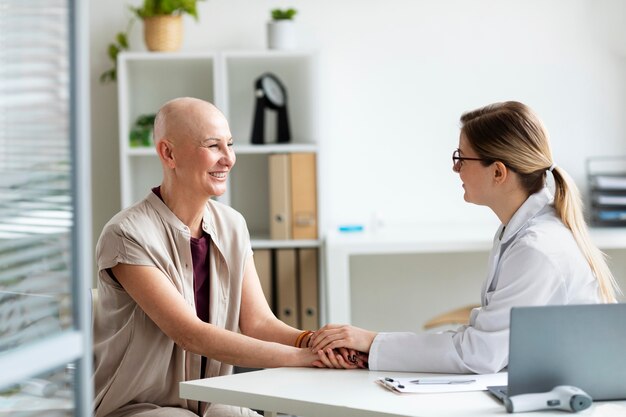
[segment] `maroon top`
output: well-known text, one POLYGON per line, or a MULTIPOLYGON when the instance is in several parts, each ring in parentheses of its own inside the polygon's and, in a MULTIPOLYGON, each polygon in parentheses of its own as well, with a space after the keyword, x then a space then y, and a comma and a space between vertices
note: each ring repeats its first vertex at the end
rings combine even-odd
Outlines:
MULTIPOLYGON (((190 241, 193 268, 194 288, 194 293, 196 312, 197 316, 204 322, 209 322, 209 308, 210 302, 209 298, 210 288, 209 284, 210 240, 210 236, 203 231, 203 235, 199 238, 191 237, 191 243, 190 241)), ((202 355, 201 366, 201 377, 204 377, 206 366, 206 357, 202 355)), ((159 185, 151 190, 163 201, 159 185)))
POLYGON ((210 257, 209 253, 210 241, 210 236, 203 232, 202 237, 198 238, 191 237, 191 250, 194 275, 194 289, 196 312, 198 317, 205 322, 209 322, 209 265, 210 257))
MULTIPOLYGON (((205 322, 209 322, 209 269, 210 255, 209 251, 210 243, 210 236, 204 232, 200 238, 191 237, 191 251, 193 267, 194 287, 196 311, 198 317, 205 322)), ((151 189, 161 200, 163 200, 160 191, 160 186, 151 189)))

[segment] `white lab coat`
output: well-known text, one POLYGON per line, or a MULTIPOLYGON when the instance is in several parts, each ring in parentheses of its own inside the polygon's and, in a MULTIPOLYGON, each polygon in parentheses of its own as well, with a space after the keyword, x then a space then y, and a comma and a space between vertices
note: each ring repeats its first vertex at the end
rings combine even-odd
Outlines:
POLYGON ((597 303, 601 301, 598 284, 588 264, 570 232, 557 216, 552 204, 553 198, 548 189, 544 188, 539 192, 530 196, 513 216, 505 228, 502 224, 496 233, 490 255, 488 274, 482 288, 481 301, 482 306, 473 310, 470 317, 470 324, 454 331, 416 334, 407 332, 379 333, 371 345, 369 356, 369 369, 374 370, 461 373, 490 373, 499 371, 507 366, 510 310, 514 306, 553 305, 597 303))

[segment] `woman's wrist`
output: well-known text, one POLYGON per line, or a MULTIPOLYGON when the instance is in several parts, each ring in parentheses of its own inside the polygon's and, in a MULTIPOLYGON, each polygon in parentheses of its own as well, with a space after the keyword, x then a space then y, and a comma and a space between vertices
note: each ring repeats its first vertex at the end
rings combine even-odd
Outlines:
POLYGON ((304 336, 300 347, 304 348, 308 348, 311 347, 311 341, 314 334, 314 332, 313 331, 309 331, 309 333, 305 336, 304 336))
POLYGON ((362 352, 366 353, 370 353, 369 352, 374 341, 378 334, 378 332, 370 331, 368 331, 368 339, 367 344, 368 342, 367 349, 362 352))
POLYGON ((318 360, 318 356, 314 353, 309 350, 296 347, 291 347, 289 358, 290 356, 289 363, 285 366, 308 367, 313 366, 314 361, 318 360))
POLYGON ((306 330, 304 331, 303 331, 298 335, 294 344, 294 346, 298 348, 307 347, 311 337, 314 331, 306 330))

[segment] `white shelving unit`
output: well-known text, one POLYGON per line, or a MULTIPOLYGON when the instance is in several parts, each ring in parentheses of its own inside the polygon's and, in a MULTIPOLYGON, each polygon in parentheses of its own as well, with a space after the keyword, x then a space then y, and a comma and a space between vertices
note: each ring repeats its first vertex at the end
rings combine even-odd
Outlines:
POLYGON ((133 123, 139 116, 156 113, 162 104, 175 97, 190 96, 206 100, 215 104, 225 115, 230 124, 237 161, 229 177, 227 193, 217 199, 236 209, 245 217, 254 249, 305 248, 318 248, 321 268, 324 217, 320 177, 321 145, 320 122, 317 107, 319 102, 317 82, 317 54, 310 51, 278 51, 268 50, 252 51, 232 50, 189 53, 123 53, 118 56, 119 129, 122 209, 140 200, 163 179, 161 167, 153 147, 131 147, 129 137, 133 123), (310 152, 316 154, 317 168, 318 239, 304 240, 270 240, 269 188, 268 179, 268 155, 275 153, 289 153, 310 152), (266 144, 254 145, 250 142, 256 98, 255 93, 255 81, 261 75, 268 72, 277 76, 286 87, 288 114, 292 140, 288 143, 275 143, 276 125, 272 111, 266 114, 265 132, 266 144))
MULTIPOLYGON (((130 147, 129 136, 133 122, 141 115, 154 114, 163 103, 176 97, 189 96, 200 98, 213 103, 227 116, 234 139, 237 162, 230 175, 228 191, 218 200, 230 205, 243 214, 248 224, 254 247, 321 247, 321 239, 310 241, 287 240, 283 241, 269 240, 269 204, 267 155, 274 153, 314 152, 320 160, 319 130, 317 87, 317 58, 315 53, 306 51, 228 51, 193 53, 121 53, 118 59, 120 165, 121 173, 121 207, 126 207, 142 199, 152 187, 158 185, 162 177, 160 164, 152 147, 130 147), (265 72, 274 73, 286 86, 292 139, 290 143, 268 143, 261 145, 249 144, 255 104, 254 85, 255 79, 265 72)), ((270 113, 266 125, 266 138, 275 138, 275 124, 270 113)), ((323 225, 323 215, 318 192, 318 225, 323 225)))

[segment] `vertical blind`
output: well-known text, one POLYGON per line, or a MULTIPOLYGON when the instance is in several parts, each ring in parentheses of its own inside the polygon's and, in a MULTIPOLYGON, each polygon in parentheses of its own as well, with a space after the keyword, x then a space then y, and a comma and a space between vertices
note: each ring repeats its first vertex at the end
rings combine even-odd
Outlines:
POLYGON ((0 353, 60 332, 72 325, 71 297, 72 257, 71 245, 72 211, 70 127, 69 42, 69 22, 70 14, 68 2, 61 0, 0 0, 0 353))

